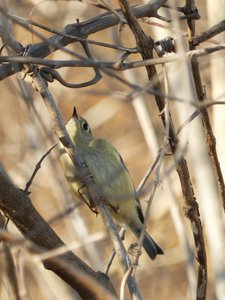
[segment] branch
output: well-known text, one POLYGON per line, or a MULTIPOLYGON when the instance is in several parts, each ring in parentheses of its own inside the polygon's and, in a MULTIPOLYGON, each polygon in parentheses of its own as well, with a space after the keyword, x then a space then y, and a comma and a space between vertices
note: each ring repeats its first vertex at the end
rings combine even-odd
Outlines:
MULTIPOLYGON (((82 22, 68 25, 66 26, 61 34, 57 34, 50 37, 46 39, 42 42, 29 46, 29 56, 34 57, 46 57, 51 53, 66 46, 79 40, 79 38, 87 38, 89 35, 111 27, 119 24, 119 19, 113 14, 109 13, 105 13, 86 21, 82 22), (67 37, 66 35, 74 36, 72 37, 67 37)), ((153 17, 157 15, 157 11, 162 5, 167 0, 151 0, 146 4, 142 5, 132 8, 133 13, 137 18, 148 17, 153 17)), ((0 72, 0 80, 4 79, 13 74, 17 72, 22 70, 22 65, 18 69, 14 69, 15 66, 12 64, 1 67, 0 72)), ((30 27, 24 19, 14 16, 10 14, 0 5, 0 11, 8 18, 26 28, 30 31, 30 27)), ((117 10, 118 13, 121 14, 121 10, 117 10)))
MULTIPOLYGON (((216 147, 216 139, 213 132, 207 108, 203 106, 201 109, 201 115, 203 124, 205 131, 205 136, 208 148, 208 152, 212 163, 217 181, 218 188, 224 211, 225 209, 225 188, 223 176, 218 157, 216 147)), ((199 103, 205 103, 206 98, 205 94, 201 80, 199 65, 197 58, 193 56, 191 61, 192 65, 193 75, 194 80, 199 103)), ((216 25, 211 28, 208 33, 208 36, 214 34, 221 32, 225 29, 225 20, 216 25)), ((190 40, 191 49, 195 49, 195 44, 193 43, 192 34, 190 40)))
MULTIPOLYGON (((107 209, 98 188, 85 163, 79 155, 75 146, 72 142, 70 137, 67 132, 62 118, 54 101, 51 94, 47 88, 45 83, 39 72, 34 77, 34 83, 37 89, 40 93, 45 103, 51 117, 53 129, 58 137, 62 143, 67 153, 71 159, 75 167, 76 175, 84 185, 86 187, 89 198, 95 207, 99 210, 104 223, 109 233, 114 245, 114 247, 119 258, 122 266, 125 272, 130 268, 131 262, 129 257, 120 238, 115 226, 107 209)), ((128 281, 128 287, 133 298, 137 299, 141 299, 140 292, 136 281, 133 276, 129 276, 128 281)))
POLYGON ((225 31, 225 20, 222 21, 208 29, 208 30, 199 34, 195 36, 191 37, 190 42, 193 46, 195 46, 199 45, 199 44, 204 42, 217 35, 224 31, 225 31))
POLYGON ((36 165, 36 166, 28 182, 26 183, 25 192, 29 193, 29 189, 35 176, 40 168, 41 168, 41 165, 43 161, 46 157, 48 155, 49 155, 53 148, 55 148, 57 144, 56 144, 50 148, 41 158, 36 165))
MULTIPOLYGON (((32 204, 26 192, 17 188, 5 177, 0 170, 0 208, 4 213, 16 226, 23 235, 31 240, 36 245, 42 249, 47 250, 51 250, 65 245, 62 241, 45 221, 38 213, 32 204)), ((108 278, 105 274, 99 272, 95 272, 74 254, 70 251, 57 257, 67 264, 71 266, 75 273, 80 272, 95 281, 97 286, 98 285, 102 286, 112 294, 114 294, 114 290, 108 278)), ((51 259, 46 259, 43 263, 45 268, 51 270, 66 282, 80 294, 83 299, 99 299, 87 285, 79 280, 79 278, 75 278, 73 274, 60 266, 55 264, 51 259)))
MULTIPOLYGON (((179 161, 176 158, 178 148, 179 150, 178 140, 172 120, 169 114, 169 141, 172 152, 175 160, 177 173, 178 173, 184 198, 187 207, 187 211, 186 215, 190 220, 196 249, 198 265, 198 276, 202 281, 207 279, 207 266, 205 245, 202 227, 198 205, 195 197, 189 172, 186 160, 184 158, 182 153, 180 153, 179 161)), ((137 44, 140 49, 140 53, 144 59, 152 59, 153 54, 152 51, 154 44, 152 40, 148 37, 147 37, 137 21, 130 8, 129 4, 127 0, 118 0, 123 10, 128 23, 136 39, 137 44)), ((146 66, 146 70, 148 74, 149 82, 153 85, 153 89, 161 91, 162 89, 155 66, 146 66)), ((165 105, 163 96, 159 94, 155 94, 155 98, 158 108, 161 113, 161 117, 164 127, 166 127, 164 108, 165 105)), ((205 296, 205 289, 204 291, 203 290, 205 296)))
MULTIPOLYGON (((86 67, 88 68, 93 67, 100 68, 105 68, 122 71, 125 70, 147 66, 162 64, 164 64, 176 61, 186 57, 189 58, 206 56, 207 55, 218 51, 225 50, 225 43, 221 43, 215 46, 203 48, 195 50, 190 50, 183 54, 176 53, 168 56, 157 58, 146 59, 137 61, 127 62, 123 62, 117 61, 113 62, 92 60, 87 58, 82 58, 82 60, 51 60, 33 57, 9 56, 0 56, 0 63, 6 62, 22 64, 37 64, 50 67, 56 69, 64 67, 86 67)), ((1 75, 1 68, 4 67, 0 67, 0 77, 1 75)))

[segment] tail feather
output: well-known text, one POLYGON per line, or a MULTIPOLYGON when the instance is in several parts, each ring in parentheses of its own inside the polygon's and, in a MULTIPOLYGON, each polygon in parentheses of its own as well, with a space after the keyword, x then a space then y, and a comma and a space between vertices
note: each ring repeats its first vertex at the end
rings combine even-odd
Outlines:
POLYGON ((163 250, 159 247, 147 232, 145 232, 145 234, 143 242, 143 246, 145 250, 151 259, 155 259, 157 255, 161 255, 164 254, 163 250))
MULTIPOLYGON (((157 255, 161 255, 165 253, 163 251, 156 243, 146 231, 145 233, 143 242, 143 246, 149 257, 153 260, 155 259, 157 255)), ((141 231, 142 230, 136 230, 134 232, 138 239, 140 237, 141 231)))

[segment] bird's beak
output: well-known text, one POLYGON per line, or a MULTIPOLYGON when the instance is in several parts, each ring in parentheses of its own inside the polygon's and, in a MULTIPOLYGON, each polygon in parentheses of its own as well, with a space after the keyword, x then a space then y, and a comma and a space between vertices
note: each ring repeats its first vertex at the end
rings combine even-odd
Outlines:
POLYGON ((74 107, 73 114, 72 115, 72 119, 73 117, 78 118, 77 111, 76 112, 76 107, 74 107))

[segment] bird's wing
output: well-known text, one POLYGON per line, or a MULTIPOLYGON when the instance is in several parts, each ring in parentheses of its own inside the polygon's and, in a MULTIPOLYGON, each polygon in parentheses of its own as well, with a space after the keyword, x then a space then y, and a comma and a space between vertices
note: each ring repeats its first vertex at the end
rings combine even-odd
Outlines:
POLYGON ((136 199, 137 198, 135 189, 131 179, 128 171, 119 153, 112 144, 102 139, 93 139, 90 144, 88 148, 87 154, 85 156, 85 160, 90 171, 97 183, 101 188, 106 197, 115 198, 119 201, 124 199, 126 200, 131 197, 136 199))

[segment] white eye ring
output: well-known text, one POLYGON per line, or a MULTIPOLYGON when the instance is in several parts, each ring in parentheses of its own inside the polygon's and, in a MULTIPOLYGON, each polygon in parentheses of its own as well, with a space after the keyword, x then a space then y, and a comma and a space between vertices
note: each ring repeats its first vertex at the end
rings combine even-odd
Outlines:
POLYGON ((89 131, 89 127, 88 123, 84 121, 83 123, 82 121, 82 129, 84 129, 87 133, 89 131))

